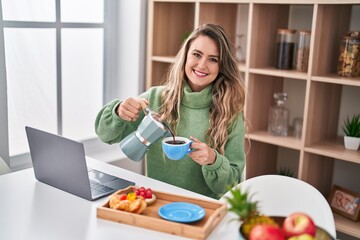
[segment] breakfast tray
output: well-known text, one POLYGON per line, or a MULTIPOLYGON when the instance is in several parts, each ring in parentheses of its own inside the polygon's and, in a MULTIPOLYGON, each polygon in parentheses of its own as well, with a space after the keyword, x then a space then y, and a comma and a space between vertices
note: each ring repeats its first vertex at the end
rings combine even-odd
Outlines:
MULTIPOLYGON (((157 191, 152 190, 156 197, 156 201, 145 209, 141 214, 137 214, 118 210, 111 209, 109 206, 109 199, 104 205, 97 208, 97 217, 103 219, 153 230, 195 239, 205 239, 225 216, 227 212, 227 204, 218 202, 202 200, 194 198, 157 191), (158 209, 162 206, 169 203, 173 203, 174 202, 185 202, 195 204, 201 206, 206 212, 205 217, 196 222, 188 223, 182 223, 169 221, 162 218, 158 215, 158 209)), ((130 187, 116 191, 114 194, 128 193, 129 192, 134 191, 134 187, 130 186, 130 187)))

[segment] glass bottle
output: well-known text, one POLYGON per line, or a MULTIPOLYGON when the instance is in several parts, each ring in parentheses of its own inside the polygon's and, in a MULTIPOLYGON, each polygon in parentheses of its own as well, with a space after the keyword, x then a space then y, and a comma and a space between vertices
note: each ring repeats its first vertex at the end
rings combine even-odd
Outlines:
POLYGON ((356 77, 360 75, 360 32, 349 32, 343 36, 340 47, 340 51, 339 55, 337 71, 338 75, 346 77, 356 77))
POLYGON ((278 93, 274 93, 274 97, 275 105, 271 107, 270 106, 268 125, 268 131, 271 135, 280 136, 287 136, 288 134, 288 124, 289 110, 285 107, 285 103, 287 99, 287 93, 284 93, 280 92, 278 93))
POLYGON ((310 39, 311 33, 310 31, 301 30, 299 33, 298 47, 296 57, 296 61, 295 68, 297 71, 306 72, 307 72, 308 68, 309 55, 310 49, 310 39))
POLYGON ((288 29, 278 29, 277 33, 276 54, 276 68, 281 69, 292 69, 293 67, 294 62, 295 46, 295 36, 296 30, 288 29))

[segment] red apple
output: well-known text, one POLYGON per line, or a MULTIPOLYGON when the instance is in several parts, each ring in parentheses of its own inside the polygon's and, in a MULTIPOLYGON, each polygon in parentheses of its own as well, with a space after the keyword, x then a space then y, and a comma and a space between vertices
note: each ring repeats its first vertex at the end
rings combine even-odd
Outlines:
POLYGON ((249 235, 249 240, 285 240, 285 237, 280 227, 263 224, 259 224, 252 228, 249 235))
POLYGON ((316 226, 314 222, 310 216, 304 213, 299 212, 297 213, 293 213, 286 217, 283 223, 282 228, 286 238, 290 237, 297 236, 304 234, 308 234, 314 237, 315 237, 316 233, 316 226))

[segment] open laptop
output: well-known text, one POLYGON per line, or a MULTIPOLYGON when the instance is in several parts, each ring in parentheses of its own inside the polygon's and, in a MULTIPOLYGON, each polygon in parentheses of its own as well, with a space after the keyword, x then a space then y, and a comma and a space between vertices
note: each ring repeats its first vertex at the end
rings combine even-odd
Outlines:
POLYGON ((85 153, 83 144, 66 138, 33 128, 26 126, 25 128, 28 140, 33 167, 36 179, 41 182, 83 198, 92 201, 108 195, 119 189, 125 188, 131 185, 135 185, 135 183, 92 169, 88 170, 86 162, 85 153))

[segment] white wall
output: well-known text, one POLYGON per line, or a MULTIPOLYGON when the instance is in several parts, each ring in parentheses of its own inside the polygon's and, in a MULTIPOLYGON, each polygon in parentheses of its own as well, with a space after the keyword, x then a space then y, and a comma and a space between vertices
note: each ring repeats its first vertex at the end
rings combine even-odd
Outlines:
MULTIPOLYGON (((118 36, 115 36, 118 41, 119 61, 117 72, 118 70, 119 82, 118 89, 115 90, 117 94, 116 98, 124 99, 130 97, 136 97, 144 90, 145 80, 146 29, 146 16, 147 0, 120 0, 118 5, 119 9, 119 27, 118 36)), ((135 162, 119 154, 120 149, 117 143, 113 146, 107 148, 108 154, 93 155, 93 157, 107 161, 109 158, 113 160, 114 158, 119 159, 111 163, 117 166, 128 169, 135 172, 143 173, 143 162, 135 162)))
MULTIPOLYGON (((4 36, 3 31, 4 30, 0 29, 0 62, 0 109, 7 109, 7 93, 6 88, 7 90, 6 84, 7 86, 6 80, 5 57, 4 52, 4 40, 3 42, 4 36)), ((1 122, 0 131, 0 139, 4 139, 8 138, 8 122, 7 115, 5 114, 0 114, 0 124, 1 122)), ((9 155, 9 150, 8 141, 2 141, 2 144, 0 144, 0 158, 3 158, 7 165, 10 166, 9 155)), ((1 17, 3 13, 0 13, 1 17)))
POLYGON ((146 0, 121 0, 119 5, 121 16, 120 14, 119 37, 118 35, 120 48, 119 49, 120 62, 119 67, 119 75, 121 79, 120 94, 123 97, 132 97, 136 96, 143 91, 145 83, 145 55, 146 51, 145 47, 146 43, 146 0))

